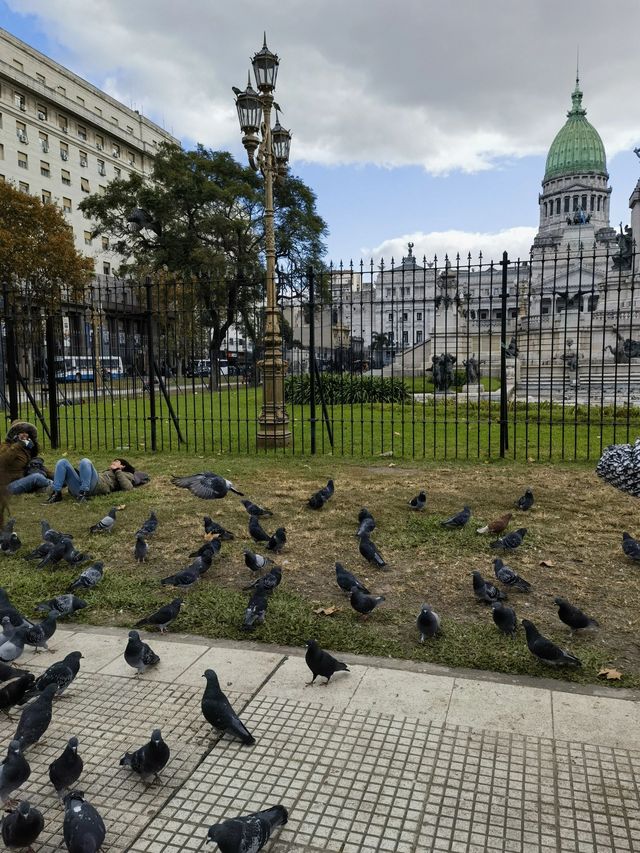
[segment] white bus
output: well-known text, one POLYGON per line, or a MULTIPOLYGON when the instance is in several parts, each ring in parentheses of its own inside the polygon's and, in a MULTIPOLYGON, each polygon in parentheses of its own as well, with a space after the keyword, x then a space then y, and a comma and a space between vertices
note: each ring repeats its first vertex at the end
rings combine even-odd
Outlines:
POLYGON ((56 379, 61 382, 86 381, 94 381, 94 364, 101 373, 101 378, 119 379, 125 375, 121 357, 114 356, 91 356, 57 356, 55 359, 56 379))

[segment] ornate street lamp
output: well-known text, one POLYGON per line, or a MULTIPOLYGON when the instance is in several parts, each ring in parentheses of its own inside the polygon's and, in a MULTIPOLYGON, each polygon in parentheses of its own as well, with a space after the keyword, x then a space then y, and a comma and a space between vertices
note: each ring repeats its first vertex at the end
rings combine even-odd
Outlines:
POLYGON ((282 357, 282 339, 279 308, 276 300, 273 184, 274 178, 286 176, 291 138, 290 132, 281 126, 277 113, 279 109, 273 98, 279 62, 279 57, 268 49, 265 35, 263 48, 251 59, 258 93, 252 88, 250 76, 245 92, 233 87, 243 141, 251 168, 262 173, 265 184, 265 238, 267 301, 264 338, 264 358, 259 364, 263 374, 263 405, 258 421, 257 443, 259 447, 274 447, 287 445, 291 438, 288 415, 284 403, 284 377, 288 366, 282 357), (276 125, 271 127, 271 110, 276 109, 276 125))

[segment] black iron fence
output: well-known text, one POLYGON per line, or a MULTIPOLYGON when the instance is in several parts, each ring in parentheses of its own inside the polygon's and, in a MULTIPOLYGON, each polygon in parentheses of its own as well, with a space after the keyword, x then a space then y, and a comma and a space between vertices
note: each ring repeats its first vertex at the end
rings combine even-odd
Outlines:
MULTIPOLYGON (((612 242, 588 250, 577 243, 568 251, 535 250, 530 258, 485 262, 481 257, 417 260, 410 250, 400 263, 371 263, 310 270, 296 277, 279 273, 278 288, 286 375, 281 382, 289 421, 280 426, 290 437, 277 453, 454 458, 592 459, 609 443, 632 441, 640 431, 640 319, 636 286, 638 257, 612 242)), ((45 445, 80 450, 179 450, 200 454, 268 451, 256 443, 264 392, 263 337, 266 306, 259 302, 232 313, 224 303, 225 283, 209 288, 162 279, 137 282, 99 276, 80 297, 62 292, 44 299, 36 284, 6 281, 2 284, 0 397, 7 419, 24 418, 37 423, 45 445)))

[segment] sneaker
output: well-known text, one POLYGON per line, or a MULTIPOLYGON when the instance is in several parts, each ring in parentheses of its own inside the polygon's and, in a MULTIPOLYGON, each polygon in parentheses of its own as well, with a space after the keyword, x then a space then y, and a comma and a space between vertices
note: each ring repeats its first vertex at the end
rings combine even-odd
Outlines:
POLYGON ((86 502, 88 499, 88 495, 87 491, 84 490, 80 490, 76 498, 77 502, 82 503, 82 502, 86 502))
POLYGON ((57 491, 53 491, 48 498, 44 503, 47 504, 51 504, 62 501, 62 497, 61 492, 57 491))

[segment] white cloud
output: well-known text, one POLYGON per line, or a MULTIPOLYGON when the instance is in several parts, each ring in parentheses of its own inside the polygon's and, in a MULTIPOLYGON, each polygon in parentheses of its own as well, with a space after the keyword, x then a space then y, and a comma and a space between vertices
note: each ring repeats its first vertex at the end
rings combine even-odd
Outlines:
POLYGON ((436 255, 439 263, 443 263, 447 255, 453 264, 459 252, 461 264, 466 264, 469 252, 473 263, 477 262, 479 253, 482 253, 484 262, 497 261, 501 259, 503 251, 507 251, 511 259, 528 258, 532 242, 537 230, 535 227, 517 226, 493 233, 471 232, 459 230, 435 231, 427 233, 417 232, 388 239, 375 247, 362 249, 361 254, 366 260, 373 259, 376 263, 383 259, 388 264, 393 260, 397 265, 407 253, 407 243, 413 243, 413 254, 420 262, 423 257, 428 261, 432 261, 436 255))
POLYGON ((277 97, 284 109, 283 122, 294 131, 293 158, 326 164, 373 163, 388 166, 417 164, 434 173, 487 169, 502 158, 544 152, 564 119, 573 82, 575 46, 580 45, 585 101, 589 117, 602 134, 609 156, 640 141, 640 113, 637 109, 637 33, 640 28, 640 5, 613 0, 604 5, 598 0, 494 0, 490 4, 469 0, 440 3, 411 0, 393 4, 385 0, 317 0, 313 3, 292 0, 270 5, 267 19, 263 0, 236 0, 235 4, 208 0, 107 0, 6 0, 15 13, 34 14, 50 37, 60 45, 60 60, 127 103, 131 102, 179 136, 214 147, 238 147, 239 137, 230 85, 244 85, 250 55, 259 48, 263 26, 267 25, 270 47, 281 55, 277 97))

